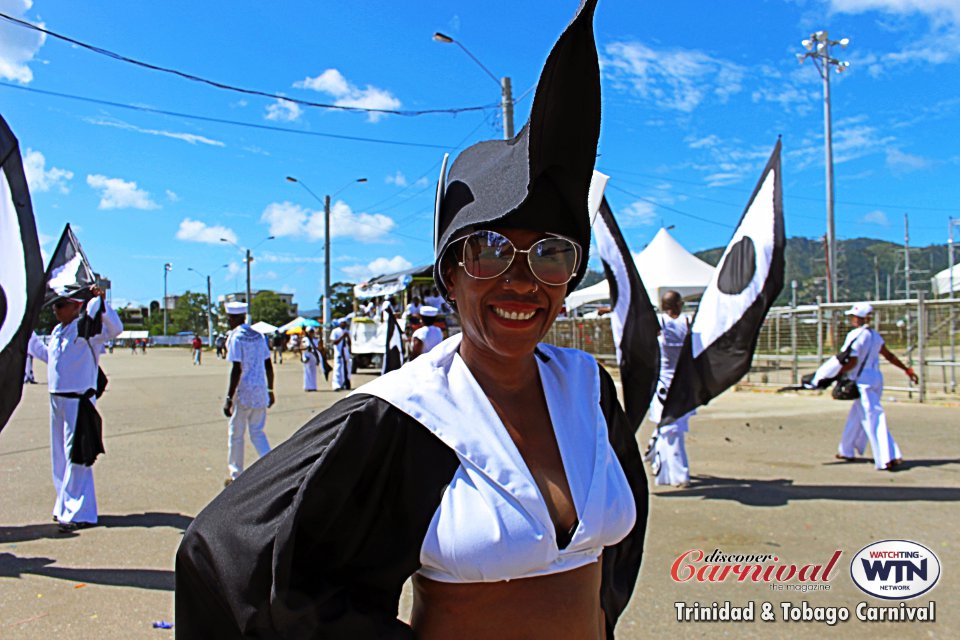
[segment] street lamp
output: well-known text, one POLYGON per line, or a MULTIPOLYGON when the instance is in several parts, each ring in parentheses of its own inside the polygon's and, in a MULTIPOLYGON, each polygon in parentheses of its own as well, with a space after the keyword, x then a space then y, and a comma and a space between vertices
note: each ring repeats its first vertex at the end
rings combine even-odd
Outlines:
POLYGON ((173 266, 172 263, 164 263, 164 285, 163 308, 163 336, 167 335, 168 326, 167 305, 168 305, 167 298, 167 287, 168 273, 172 270, 173 266))
MULTIPOLYGON (((252 310, 251 287, 251 265, 253 258, 251 254, 252 249, 245 249, 241 247, 234 242, 226 238, 221 237, 219 241, 228 243, 234 246, 241 251, 245 252, 246 274, 246 298, 247 308, 246 321, 248 324, 252 323, 252 310)), ((269 240, 275 239, 275 236, 269 236, 253 247, 255 249, 264 243, 269 240)))
POLYGON ((506 76, 499 79, 477 58, 460 42, 449 36, 439 32, 433 34, 433 39, 438 42, 448 44, 455 44, 479 66, 501 88, 501 104, 504 135, 504 139, 508 140, 514 138, 513 109, 512 86, 510 77, 506 76))
POLYGON ((324 260, 324 283, 323 314, 324 332, 328 330, 330 319, 329 301, 331 292, 330 275, 331 260, 330 255, 331 250, 330 225, 330 208, 331 198, 339 194, 354 183, 366 183, 368 178, 357 178, 346 183, 331 195, 327 195, 322 199, 303 182, 292 176, 287 176, 286 181, 298 184, 302 187, 315 199, 323 204, 325 217, 324 246, 325 255, 324 260))
POLYGON ((188 267, 188 271, 192 271, 202 277, 206 277, 207 291, 207 314, 206 312, 208 329, 208 346, 214 346, 213 328, 212 319, 212 302, 211 279, 211 275, 220 269, 225 268, 229 265, 225 264, 215 270, 210 275, 206 275, 191 267, 188 267))
POLYGON ((838 45, 846 49, 850 39, 830 40, 827 32, 822 30, 811 34, 809 38, 800 41, 806 52, 795 54, 801 65, 808 57, 812 60, 823 80, 824 108, 827 215, 827 264, 828 302, 837 301, 837 255, 834 216, 834 202, 832 140, 830 92, 830 69, 835 66, 837 73, 843 73, 849 66, 849 62, 839 60, 831 56, 830 47, 838 45))

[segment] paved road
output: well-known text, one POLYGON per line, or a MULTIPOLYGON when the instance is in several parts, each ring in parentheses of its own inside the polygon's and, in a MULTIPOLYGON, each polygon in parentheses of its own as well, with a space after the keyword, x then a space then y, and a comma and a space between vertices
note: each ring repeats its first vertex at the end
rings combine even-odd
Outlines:
MULTIPOLYGON (((889 421, 908 462, 898 474, 875 472, 870 463, 837 463, 831 459, 848 405, 821 397, 780 396, 744 392, 727 394, 696 416, 688 442, 695 480, 690 489, 655 488, 646 554, 636 593, 618 629, 620 638, 812 638, 827 635, 847 638, 960 637, 957 528, 960 523, 960 454, 957 435, 960 415, 956 408, 899 403, 887 404, 889 421), (899 537, 924 543, 938 553, 944 568, 943 577, 934 591, 909 604, 937 601, 937 622, 930 624, 865 623, 854 620, 829 628, 820 623, 677 623, 675 602, 710 604, 728 600, 734 605, 765 601, 852 608, 860 601, 882 604, 863 595, 849 579, 849 562, 855 552, 872 541, 899 537), (825 563, 837 549, 843 552, 825 592, 784 594, 762 584, 680 584, 670 579, 670 566, 678 556, 691 548, 732 553, 775 554, 785 563, 825 563)), ((103 358, 112 383, 100 406, 105 419, 107 454, 95 465, 102 526, 70 535, 59 534, 49 519, 53 498, 49 467, 48 405, 45 384, 30 386, 14 418, 0 437, 0 638, 172 638, 172 632, 152 629, 152 621, 172 620, 173 557, 181 535, 191 519, 221 488, 226 474, 226 422, 219 409, 227 381, 227 366, 207 353, 203 367, 192 367, 188 350, 158 349, 142 357, 122 350, 103 358)), ((341 396, 332 392, 303 393, 299 364, 278 366, 278 404, 269 414, 267 431, 272 443, 280 442, 311 417, 341 396)), ((45 380, 42 364, 37 367, 40 380, 45 380)), ((401 609, 410 608, 407 593, 401 609)), ((256 456, 248 445, 248 461, 256 456)))

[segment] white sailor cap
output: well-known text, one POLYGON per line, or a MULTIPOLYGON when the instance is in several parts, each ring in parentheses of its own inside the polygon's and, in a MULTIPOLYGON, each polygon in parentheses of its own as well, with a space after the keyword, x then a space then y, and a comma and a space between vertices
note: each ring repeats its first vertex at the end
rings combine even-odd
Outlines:
POLYGON ((863 302, 857 302, 850 309, 845 312, 845 315, 851 315, 860 318, 865 318, 873 313, 873 307, 869 303, 863 302))
POLYGON ((420 315, 424 317, 436 317, 440 311, 435 307, 427 305, 420 306, 420 315))
POLYGON ((225 312, 229 315, 244 315, 248 312, 248 307, 247 303, 243 302, 231 301, 233 302, 225 302, 224 305, 225 312))

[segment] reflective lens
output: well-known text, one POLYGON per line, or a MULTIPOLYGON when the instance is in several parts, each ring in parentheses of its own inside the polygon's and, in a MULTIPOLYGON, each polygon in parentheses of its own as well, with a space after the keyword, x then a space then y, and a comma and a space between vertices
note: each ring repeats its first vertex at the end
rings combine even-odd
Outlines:
POLYGON ((518 250, 507 237, 493 231, 477 231, 465 237, 462 266, 470 277, 481 279, 488 279, 496 277, 507 271, 518 253, 526 253, 529 267, 534 276, 542 282, 551 285, 562 285, 570 281, 576 273, 579 259, 579 247, 574 241, 561 237, 549 237, 538 241, 526 250, 518 250))

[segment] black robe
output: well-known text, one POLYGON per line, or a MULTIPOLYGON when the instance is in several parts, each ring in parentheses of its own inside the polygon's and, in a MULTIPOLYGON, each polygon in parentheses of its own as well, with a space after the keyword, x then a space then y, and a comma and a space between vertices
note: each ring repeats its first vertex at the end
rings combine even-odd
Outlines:
MULTIPOLYGON (((333 405, 248 469, 205 508, 186 531, 176 559, 176 627, 178 640, 232 638, 323 638, 353 640, 414 637, 409 626, 397 619, 402 584, 418 570, 422 542, 442 495, 461 463, 454 452, 416 420, 379 398, 359 392, 333 405)), ((634 528, 622 541, 602 551, 601 605, 605 613, 609 638, 632 593, 640 567, 648 509, 648 490, 641 457, 634 434, 617 399, 613 381, 601 367, 601 409, 608 425, 609 439, 635 496, 637 516, 634 528)))

